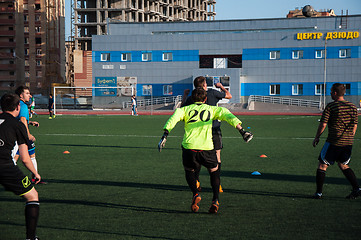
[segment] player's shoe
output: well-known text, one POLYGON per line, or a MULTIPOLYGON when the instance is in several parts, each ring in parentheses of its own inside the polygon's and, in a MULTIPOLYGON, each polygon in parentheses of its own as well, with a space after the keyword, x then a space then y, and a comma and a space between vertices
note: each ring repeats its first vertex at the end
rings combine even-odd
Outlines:
POLYGON ((196 187, 199 192, 201 192, 201 188, 202 189, 200 185, 200 183, 197 179, 196 182, 196 187))
POLYGON ((49 119, 54 119, 51 117, 49 117, 49 119))
POLYGON ((322 193, 317 193, 317 192, 311 197, 314 199, 322 199, 322 193))
POLYGON ((219 187, 219 193, 223 193, 223 190, 221 184, 219 187))
POLYGON ((350 199, 355 199, 360 196, 361 196, 361 188, 360 188, 356 190, 354 190, 345 198, 350 199))
POLYGON ((209 213, 217 213, 219 208, 219 202, 218 200, 214 200, 213 202, 212 200, 212 203, 209 209, 209 213))
POLYGON ((197 193, 197 194, 193 196, 193 198, 191 208, 192 212, 198 212, 199 208, 198 204, 201 200, 201 196, 197 193))
POLYGON ((57 115, 53 115, 52 118, 54 119, 56 116, 57 115))
POLYGON ((31 239, 25 239, 28 240, 38 240, 40 239, 36 236, 35 238, 31 239))

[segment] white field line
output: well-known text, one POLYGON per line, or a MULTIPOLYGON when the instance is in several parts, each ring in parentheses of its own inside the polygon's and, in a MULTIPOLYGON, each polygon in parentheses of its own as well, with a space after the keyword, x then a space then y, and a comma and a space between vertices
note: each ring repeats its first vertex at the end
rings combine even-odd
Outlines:
MULTIPOLYGON (((52 133, 48 134, 38 134, 36 135, 55 136, 59 136, 78 137, 127 137, 146 138, 161 138, 161 135, 157 136, 143 135, 124 135, 104 134, 55 134, 57 133, 51 134, 52 133)), ((315 138, 311 137, 259 137, 255 136, 254 139, 267 140, 312 140, 315 138)), ((229 139, 238 139, 242 137, 227 137, 223 136, 222 138, 229 139)), ((174 138, 181 138, 184 136, 169 136, 167 137, 174 138)), ((360 140, 361 139, 355 138, 356 141, 360 140)))

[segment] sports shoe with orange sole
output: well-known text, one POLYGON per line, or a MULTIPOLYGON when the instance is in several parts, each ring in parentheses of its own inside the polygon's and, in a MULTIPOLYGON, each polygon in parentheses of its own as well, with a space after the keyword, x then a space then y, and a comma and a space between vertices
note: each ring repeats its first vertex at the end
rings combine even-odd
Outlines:
POLYGON ((199 208, 198 204, 201 200, 201 196, 198 194, 194 195, 193 198, 191 208, 192 212, 198 212, 199 208))
POLYGON ((212 200, 212 203, 209 209, 209 213, 217 213, 219 208, 219 204, 218 200, 214 200, 213 202, 212 200))

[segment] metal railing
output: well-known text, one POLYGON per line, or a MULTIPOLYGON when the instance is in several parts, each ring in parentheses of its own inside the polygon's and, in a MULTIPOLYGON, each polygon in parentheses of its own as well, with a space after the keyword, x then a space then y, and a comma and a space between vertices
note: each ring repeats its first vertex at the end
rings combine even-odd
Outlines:
MULTIPOLYGON (((140 107, 154 105, 165 104, 165 105, 174 103, 176 105, 182 100, 182 96, 180 95, 176 96, 174 96, 164 97, 154 98, 141 100, 137 100, 137 107, 140 107)), ((131 107, 132 103, 131 101, 122 102, 123 108, 127 108, 131 107)))
POLYGON ((286 98, 270 96, 250 95, 248 99, 248 107, 252 101, 255 102, 260 102, 278 104, 291 105, 295 106, 310 107, 321 108, 322 103, 319 101, 308 100, 302 99, 286 98))

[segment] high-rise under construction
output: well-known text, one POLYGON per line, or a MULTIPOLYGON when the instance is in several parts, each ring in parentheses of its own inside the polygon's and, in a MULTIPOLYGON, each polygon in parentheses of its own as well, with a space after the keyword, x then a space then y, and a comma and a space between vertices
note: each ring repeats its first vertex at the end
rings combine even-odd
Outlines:
POLYGON ((70 53, 69 71, 68 75, 70 79, 67 80, 71 85, 81 87, 91 86, 92 82, 92 46, 91 44, 93 35, 102 35, 107 34, 107 21, 117 20, 127 22, 151 22, 174 21, 201 21, 214 20, 216 14, 215 10, 216 0, 73 0, 72 33, 74 44, 70 53))

